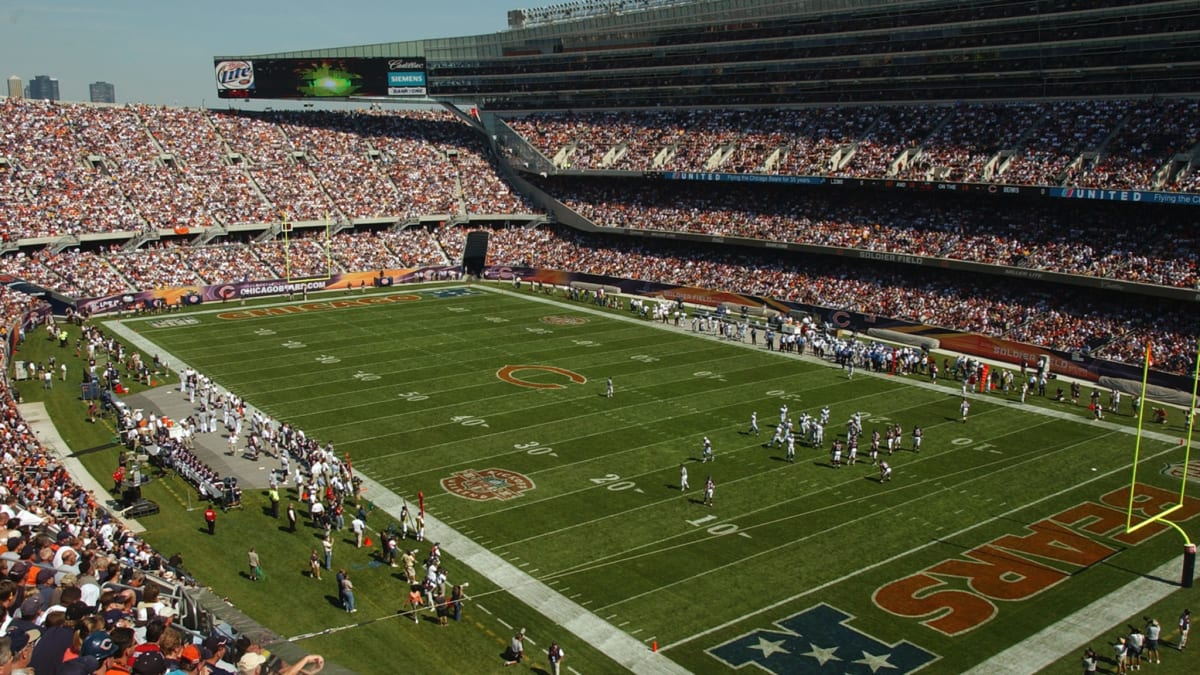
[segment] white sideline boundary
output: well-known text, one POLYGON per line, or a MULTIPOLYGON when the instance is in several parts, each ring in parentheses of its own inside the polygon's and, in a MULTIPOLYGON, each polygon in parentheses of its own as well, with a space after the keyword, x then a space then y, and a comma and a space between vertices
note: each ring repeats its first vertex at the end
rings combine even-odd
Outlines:
MULTIPOLYGON (((1043 670, 1116 625, 1127 623, 1147 607, 1165 598, 1182 586, 1163 580, 1179 573, 1181 562, 1176 560, 1161 565, 1148 573, 1004 650, 966 671, 967 675, 1021 674, 1043 670)), ((1098 653, 1107 655, 1106 650, 1102 649, 1098 653)))

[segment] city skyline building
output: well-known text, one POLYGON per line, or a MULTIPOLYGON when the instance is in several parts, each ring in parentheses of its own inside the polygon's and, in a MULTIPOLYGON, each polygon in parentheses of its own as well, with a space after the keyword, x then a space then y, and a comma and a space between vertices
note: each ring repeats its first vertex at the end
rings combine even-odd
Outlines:
POLYGON ((19 76, 12 75, 8 78, 7 85, 7 94, 9 98, 16 99, 21 99, 24 95, 24 88, 22 80, 19 76))
POLYGON ((99 81, 89 84, 89 98, 92 103, 116 103, 115 88, 114 84, 102 81, 99 81))
POLYGON ((27 91, 27 97, 32 99, 57 101, 60 100, 59 80, 45 75, 39 75, 32 78, 29 83, 27 91))

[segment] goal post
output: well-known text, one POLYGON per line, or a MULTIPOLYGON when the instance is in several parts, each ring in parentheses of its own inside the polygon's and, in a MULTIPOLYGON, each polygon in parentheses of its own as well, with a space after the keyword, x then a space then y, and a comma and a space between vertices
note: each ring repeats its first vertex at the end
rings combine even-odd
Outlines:
POLYGON ((1143 374, 1136 428, 1136 434, 1125 531, 1131 533, 1158 521, 1170 526, 1180 533, 1184 540, 1184 552, 1181 584, 1185 587, 1192 588, 1195 568, 1196 547, 1182 527, 1167 517, 1184 506, 1189 473, 1192 434, 1195 424, 1193 413, 1196 409, 1198 389, 1200 385, 1200 340, 1198 340, 1194 371, 1192 379, 1193 389, 1189 402, 1188 421, 1181 444, 1184 452, 1183 463, 1184 469, 1181 473, 1178 500, 1174 504, 1134 524, 1134 514, 1138 483, 1137 479, 1144 426, 1149 369, 1152 364, 1152 343, 1147 342, 1143 365, 1143 374))

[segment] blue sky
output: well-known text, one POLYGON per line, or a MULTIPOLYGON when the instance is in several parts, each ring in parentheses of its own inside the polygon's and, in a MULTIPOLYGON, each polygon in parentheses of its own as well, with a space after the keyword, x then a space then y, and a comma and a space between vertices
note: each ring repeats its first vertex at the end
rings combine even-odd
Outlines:
POLYGON ((118 101, 189 106, 216 105, 211 57, 221 54, 245 54, 491 33, 505 30, 508 9, 553 4, 539 1, 445 0, 430 2, 363 0, 340 2, 305 0, 0 0, 0 78, 16 75, 26 83, 36 74, 59 78, 62 100, 87 100, 89 82, 106 81, 115 84, 118 101))

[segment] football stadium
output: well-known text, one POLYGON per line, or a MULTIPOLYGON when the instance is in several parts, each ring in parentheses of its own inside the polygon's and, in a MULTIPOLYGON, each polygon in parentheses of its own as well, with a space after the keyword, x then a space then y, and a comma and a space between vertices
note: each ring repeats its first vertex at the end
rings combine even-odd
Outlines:
POLYGON ((0 559, 0 673, 330 673, 872 673, 1199 672, 1188 643, 1200 522, 1200 457, 1192 458, 1200 333, 1200 4, 1193 0, 577 0, 543 7, 498 9, 496 34, 213 56, 214 108, 5 100, 0 118, 0 393, 6 526, 0 559))

